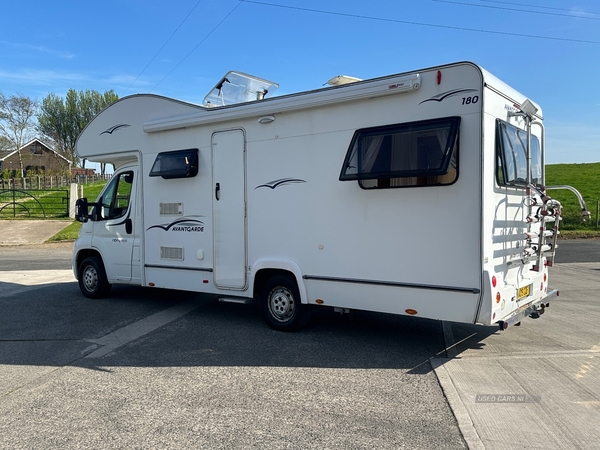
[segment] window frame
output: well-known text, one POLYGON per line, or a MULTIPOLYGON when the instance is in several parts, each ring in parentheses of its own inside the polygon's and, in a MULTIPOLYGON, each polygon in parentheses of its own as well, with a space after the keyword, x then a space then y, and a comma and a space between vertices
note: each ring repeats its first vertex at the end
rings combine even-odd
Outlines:
POLYGON ((458 180, 459 142, 461 116, 450 116, 439 118, 374 127, 356 130, 349 145, 339 177, 339 181, 357 181, 362 189, 379 189, 434 186, 447 186, 453 184, 458 180), (420 168, 416 169, 390 170, 385 171, 361 172, 359 167, 354 174, 348 174, 347 170, 353 167, 351 164, 354 159, 358 163, 361 159, 361 151, 357 144, 360 139, 379 136, 384 139, 388 136, 406 134, 421 131, 428 131, 435 132, 436 129, 448 128, 448 135, 445 145, 442 149, 441 163, 438 167, 427 169, 420 168), (453 160, 455 161, 455 175, 453 180, 447 183, 431 183, 427 180, 424 182, 405 185, 391 185, 391 180, 417 178, 421 180, 425 178, 440 177, 448 174, 453 160), (388 186, 384 181, 381 185, 371 186, 365 186, 363 182, 368 180, 389 180, 388 186))
POLYGON ((131 203, 131 196, 133 192, 133 184, 135 175, 133 171, 129 170, 114 175, 102 193, 97 200, 92 215, 98 221, 112 220, 121 218, 125 216, 129 210, 131 203), (123 200, 123 197, 119 198, 119 194, 121 191, 119 188, 122 182, 130 184, 129 192, 127 198, 127 208, 119 208, 117 204, 118 200, 123 200), (125 178, 130 177, 130 183, 125 178), (118 214, 115 213, 119 210, 118 214))
MULTIPOLYGON (((511 147, 511 152, 513 156, 513 166, 517 165, 517 158, 514 156, 521 156, 525 163, 525 172, 527 168, 527 155, 526 142, 522 142, 523 137, 526 140, 527 131, 501 119, 496 119, 495 144, 495 178, 496 182, 499 187, 508 187, 525 188, 527 183, 527 179, 515 182, 520 179, 516 176, 513 180, 506 182, 509 166, 506 159, 507 157, 504 137, 509 137, 503 130, 509 127, 515 131, 518 139, 520 140, 523 151, 523 155, 515 155, 511 147)), ((540 141, 538 137, 532 134, 531 137, 531 165, 530 169, 532 173, 531 183, 539 185, 543 179, 542 154, 542 150, 540 141), (533 173, 535 165, 539 165, 539 178, 534 178, 533 173), (537 162, 533 159, 537 157, 537 162)), ((518 174, 518 166, 515 170, 515 175, 518 174)))

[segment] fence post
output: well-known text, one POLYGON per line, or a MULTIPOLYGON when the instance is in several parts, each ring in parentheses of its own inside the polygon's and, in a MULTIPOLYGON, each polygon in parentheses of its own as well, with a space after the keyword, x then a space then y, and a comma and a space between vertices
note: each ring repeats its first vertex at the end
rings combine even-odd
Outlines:
POLYGON ((78 185, 75 183, 70 183, 69 196, 69 217, 73 219, 75 218, 75 206, 77 199, 78 185))
POLYGON ((599 226, 599 214, 600 204, 600 200, 597 200, 596 205, 596 224, 595 229, 598 230, 599 226))

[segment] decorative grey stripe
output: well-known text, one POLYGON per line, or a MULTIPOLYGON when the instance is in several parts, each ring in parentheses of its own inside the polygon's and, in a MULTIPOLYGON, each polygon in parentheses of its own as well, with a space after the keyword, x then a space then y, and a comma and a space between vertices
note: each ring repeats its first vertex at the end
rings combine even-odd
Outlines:
POLYGON ((271 189, 275 189, 276 187, 290 184, 301 183, 306 183, 306 181, 301 179, 295 178, 286 178, 282 179, 274 180, 272 181, 255 187, 255 190, 262 187, 266 187, 271 189))
POLYGON ((100 135, 105 134, 111 134, 115 131, 120 129, 129 127, 132 125, 126 124, 119 124, 112 127, 111 127, 104 131, 100 133, 100 135))
POLYGON ((456 89, 454 90, 445 92, 432 97, 421 102, 419 104, 432 101, 441 102, 447 98, 450 97, 458 95, 464 93, 472 92, 476 92, 479 90, 475 89, 456 89))
POLYGON ((412 283, 394 282, 375 280, 354 279, 350 278, 329 277, 306 275, 302 279, 312 280, 338 282, 373 285, 397 287, 402 287, 419 289, 436 290, 463 292, 478 294, 480 293, 480 289, 476 288, 462 287, 451 286, 429 285, 412 283))
POLYGON ((203 272, 213 272, 213 268, 197 268, 189 267, 175 266, 155 265, 149 264, 145 264, 145 268, 169 269, 182 270, 198 271, 203 272))

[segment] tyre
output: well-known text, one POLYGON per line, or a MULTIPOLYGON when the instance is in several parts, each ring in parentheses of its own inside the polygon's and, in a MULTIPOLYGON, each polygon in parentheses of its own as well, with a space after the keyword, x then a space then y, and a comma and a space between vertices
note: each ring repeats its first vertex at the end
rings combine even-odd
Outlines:
POLYGON ((264 318, 268 325, 275 330, 284 331, 293 331, 298 329, 305 325, 308 318, 308 305, 301 304, 299 290, 295 281, 288 276, 280 275, 275 275, 267 281, 263 289, 261 300, 264 318))
POLYGON ((108 282, 102 259, 96 256, 92 256, 87 258, 80 264, 78 272, 78 281, 80 289, 84 296, 91 298, 101 298, 106 296, 110 292, 111 286, 108 282))

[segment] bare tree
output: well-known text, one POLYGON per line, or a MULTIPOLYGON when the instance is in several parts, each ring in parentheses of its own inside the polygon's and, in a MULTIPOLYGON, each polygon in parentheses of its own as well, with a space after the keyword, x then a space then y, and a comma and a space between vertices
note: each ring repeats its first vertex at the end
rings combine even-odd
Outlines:
POLYGON ((21 173, 24 174, 24 168, 21 149, 33 136, 35 123, 34 120, 39 106, 37 101, 31 99, 21 94, 6 96, 0 91, 0 135, 10 143, 10 147, 17 151, 21 173))

